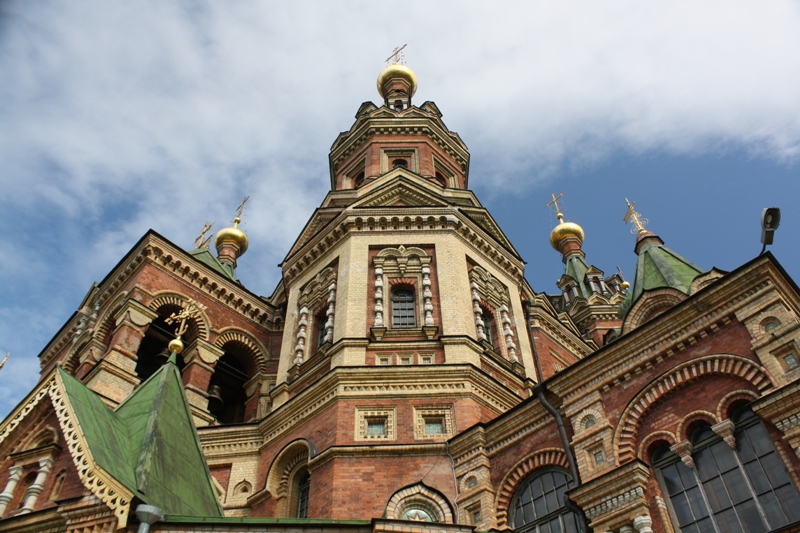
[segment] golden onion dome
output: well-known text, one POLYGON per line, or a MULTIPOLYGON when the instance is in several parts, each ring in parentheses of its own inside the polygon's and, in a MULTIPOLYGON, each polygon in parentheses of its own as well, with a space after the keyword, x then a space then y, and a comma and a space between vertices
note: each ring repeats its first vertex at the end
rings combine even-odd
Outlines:
POLYGON ((236 217, 234 220, 234 227, 225 228, 216 233, 215 244, 218 249, 221 244, 226 242, 235 243, 239 248, 239 256, 245 253, 248 247, 248 239, 245 233, 237 227, 240 222, 240 218, 236 217))
POLYGON ((571 222, 564 222, 562 213, 558 213, 558 218, 560 222, 552 231, 550 235, 550 241, 551 245, 554 249, 559 250, 559 243, 564 239, 568 237, 576 237, 581 245, 584 240, 584 231, 578 224, 571 222))
POLYGON ((386 97, 383 91, 384 86, 387 81, 393 78, 401 78, 406 80, 410 86, 410 92, 409 96, 413 96, 415 94, 417 87, 417 78, 413 70, 405 65, 399 63, 395 63, 388 66, 382 70, 377 79, 377 88, 379 93, 382 98, 386 97))

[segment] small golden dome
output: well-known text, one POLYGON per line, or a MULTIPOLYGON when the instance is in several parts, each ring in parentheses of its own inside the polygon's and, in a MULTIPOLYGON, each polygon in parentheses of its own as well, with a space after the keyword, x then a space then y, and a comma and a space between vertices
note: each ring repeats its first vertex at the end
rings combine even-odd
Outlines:
POLYGON ((395 63, 388 66, 382 70, 377 79, 377 88, 379 93, 382 98, 386 97, 383 91, 385 83, 392 78, 401 78, 406 80, 410 86, 410 92, 409 96, 413 96, 415 94, 417 87, 417 78, 413 70, 405 65, 399 63, 395 63))
POLYGON ((239 256, 245 253, 248 247, 248 239, 246 235, 242 230, 238 229, 238 225, 241 219, 237 216, 234 220, 234 226, 220 230, 215 237, 215 245, 218 249, 222 243, 226 242, 235 243, 239 248, 239 256))
POLYGON ((564 222, 562 213, 558 213, 558 218, 560 222, 552 231, 550 235, 550 241, 551 245, 554 249, 559 250, 559 244, 564 238, 572 236, 577 238, 580 244, 582 244, 584 240, 584 231, 578 224, 571 222, 564 222))

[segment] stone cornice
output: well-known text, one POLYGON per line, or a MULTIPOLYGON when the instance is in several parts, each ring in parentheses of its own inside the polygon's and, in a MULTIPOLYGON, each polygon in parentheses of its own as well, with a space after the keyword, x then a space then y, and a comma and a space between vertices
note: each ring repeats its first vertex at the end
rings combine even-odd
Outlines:
POLYGON ((569 372, 560 373, 554 377, 549 388, 568 403, 572 403, 593 390, 607 389, 683 350, 730 324, 735 311, 746 305, 774 283, 779 274, 765 259, 729 275, 663 314, 610 344, 595 355, 578 365, 571 367, 569 372))
POLYGON ((355 446, 335 446, 328 448, 309 460, 308 466, 312 470, 335 458, 370 457, 399 457, 441 455, 447 454, 447 443, 380 445, 371 443, 367 445, 355 446))
POLYGON ((211 462, 236 456, 257 454, 264 438, 254 423, 246 426, 221 427, 213 426, 198 429, 198 434, 204 455, 207 461, 211 462))
POLYGON ((383 398, 431 397, 444 398, 458 398, 469 397, 498 413, 506 412, 522 400, 491 377, 471 365, 445 365, 390 366, 336 367, 274 411, 258 424, 258 429, 264 437, 262 447, 267 446, 287 433, 292 427, 325 408, 337 398, 383 398))
POLYGON ((501 245, 488 233, 454 207, 433 207, 401 208, 384 207, 378 208, 348 210, 340 214, 312 239, 302 246, 292 257, 287 259, 282 266, 284 271, 284 279, 288 283, 316 265, 330 260, 328 252, 350 233, 357 232, 367 232, 379 233, 388 232, 453 231, 467 244, 478 250, 486 261, 493 262, 514 280, 521 281, 523 276, 524 264, 514 253, 501 245), (416 217, 421 217, 421 225, 417 227, 416 217), (400 220, 398 225, 392 223, 393 218, 400 220), (432 216, 434 220, 432 225, 427 218, 432 216), (407 228, 405 219, 409 219, 410 223, 407 228), (368 225, 372 219, 374 225, 368 225))
POLYGON ((440 118, 431 113, 414 108, 417 112, 416 116, 373 116, 382 114, 382 107, 373 111, 370 116, 359 117, 349 131, 342 134, 337 138, 332 147, 329 157, 332 176, 336 173, 343 162, 370 139, 378 135, 395 136, 423 136, 428 138, 432 141, 461 166, 461 171, 465 172, 468 168, 469 154, 466 147, 457 134, 448 130, 440 118))

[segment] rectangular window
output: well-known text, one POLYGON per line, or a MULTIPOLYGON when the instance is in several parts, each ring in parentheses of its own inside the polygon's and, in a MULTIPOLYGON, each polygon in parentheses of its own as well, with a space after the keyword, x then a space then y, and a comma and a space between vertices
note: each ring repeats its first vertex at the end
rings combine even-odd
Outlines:
POLYGON ((790 370, 794 369, 798 367, 798 362, 796 356, 793 354, 789 354, 785 356, 784 355, 784 360, 788 369, 790 370))
POLYGON ((425 355, 421 356, 421 364, 430 365, 428 364, 433 364, 433 357, 429 355, 425 355))
POLYGON ((367 418, 367 434, 370 436, 387 436, 387 419, 382 417, 380 418, 367 418))
POLYGON ((400 364, 403 365, 410 365, 411 363, 411 357, 409 356, 400 356, 400 364))
POLYGON ((379 365, 389 365, 389 357, 380 357, 379 360, 379 365))
POLYGON ((440 435, 445 433, 444 428, 444 419, 436 417, 438 418, 425 418, 425 435, 440 435))

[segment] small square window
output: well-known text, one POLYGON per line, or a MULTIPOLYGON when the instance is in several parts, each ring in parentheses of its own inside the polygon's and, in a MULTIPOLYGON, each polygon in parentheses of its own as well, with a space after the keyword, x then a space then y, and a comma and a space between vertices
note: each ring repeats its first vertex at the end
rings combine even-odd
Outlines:
POLYGON ((367 418, 367 434, 370 436, 387 436, 387 419, 383 417, 379 418, 367 418))
POLYGON ((411 358, 406 356, 402 356, 404 357, 400 357, 400 364, 403 365, 410 365, 411 363, 411 358))
POLYGON ((593 453, 594 461, 595 459, 595 464, 598 465, 602 464, 604 461, 604 454, 602 450, 598 450, 593 453))
POLYGON ((426 356, 421 356, 421 364, 430 365, 428 364, 433 364, 433 357, 428 355, 424 355, 426 356))
POLYGON ((481 520, 481 513, 480 509, 476 509, 471 511, 472 523, 474 525, 478 524, 481 520))
POLYGON ((798 361, 796 356, 792 353, 789 354, 785 356, 784 355, 784 360, 788 369, 790 370, 794 369, 798 367, 798 361))
POLYGON ((425 435, 437 435, 444 434, 444 420, 441 418, 425 418, 425 435))
POLYGON ((379 360, 379 365, 389 365, 389 358, 387 357, 380 357, 379 360))

